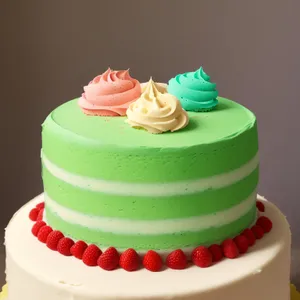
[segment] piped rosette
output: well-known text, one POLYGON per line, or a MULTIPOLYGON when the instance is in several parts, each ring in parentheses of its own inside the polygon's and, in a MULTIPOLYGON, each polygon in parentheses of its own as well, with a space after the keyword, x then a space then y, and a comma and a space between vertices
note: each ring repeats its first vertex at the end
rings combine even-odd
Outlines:
POLYGON ((140 129, 144 129, 149 132, 155 134, 171 131, 171 132, 179 130, 187 126, 189 119, 187 113, 183 109, 178 99, 174 96, 166 92, 163 86, 155 83, 151 78, 143 89, 143 92, 138 100, 130 104, 130 105, 126 112, 128 119, 125 121, 134 128, 140 129))
POLYGON ((99 116, 122 116, 126 115, 126 111, 130 104, 140 97, 141 93, 142 93, 139 81, 131 77, 128 70, 115 71, 110 69, 94 78, 88 85, 84 87, 84 92, 78 103, 83 112, 88 115, 99 116))
POLYGON ((178 74, 173 78, 169 80, 168 88, 168 92, 176 96, 179 100, 182 106, 186 111, 203 112, 211 111, 217 106, 218 102, 217 98, 218 92, 216 89, 216 84, 210 81, 210 77, 204 71, 202 67, 194 72, 189 72, 182 74, 178 74))

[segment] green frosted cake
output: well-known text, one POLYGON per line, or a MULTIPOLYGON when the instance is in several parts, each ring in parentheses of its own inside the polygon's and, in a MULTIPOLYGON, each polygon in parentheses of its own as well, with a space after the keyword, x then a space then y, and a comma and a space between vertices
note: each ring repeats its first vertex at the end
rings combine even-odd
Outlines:
POLYGON ((29 202, 16 213, 8 225, 5 235, 7 284, 0 295, 0 299, 11 300, 184 300, 288 300, 299 295, 289 283, 291 235, 288 222, 277 207, 257 194, 259 170, 258 140, 256 119, 253 113, 238 103, 219 96, 216 86, 202 68, 192 72, 179 74, 169 80, 167 84, 154 82, 152 78, 145 84, 130 76, 128 70, 116 71, 109 69, 84 86, 82 97, 66 102, 52 111, 42 125, 42 172, 44 192, 29 202))
MULTIPOLYGON (((149 249, 164 251, 192 248, 198 245, 208 245, 219 242, 238 233, 253 223, 256 217, 256 189, 258 181, 258 142, 255 116, 248 109, 233 101, 218 97, 218 104, 213 111, 199 113, 190 111, 183 115, 185 126, 176 132, 167 131, 162 134, 150 134, 144 130, 135 129, 126 124, 127 116, 108 116, 106 111, 106 116, 84 114, 78 104, 79 99, 72 100, 55 109, 43 123, 42 140, 43 181, 46 195, 46 214, 49 224, 76 239, 83 239, 100 247, 108 247, 112 245, 119 249, 131 247, 141 251, 149 249)), ((157 86, 151 79, 141 97, 152 107, 154 102, 148 101, 155 93, 157 86)), ((157 93, 168 99, 169 95, 166 90, 157 93)), ((146 115, 137 107, 134 112, 141 111, 140 119, 146 115)), ((161 112, 163 108, 158 108, 161 123, 161 112)), ((139 105, 139 100, 131 105, 139 105)), ((178 104, 179 112, 183 111, 178 104)))

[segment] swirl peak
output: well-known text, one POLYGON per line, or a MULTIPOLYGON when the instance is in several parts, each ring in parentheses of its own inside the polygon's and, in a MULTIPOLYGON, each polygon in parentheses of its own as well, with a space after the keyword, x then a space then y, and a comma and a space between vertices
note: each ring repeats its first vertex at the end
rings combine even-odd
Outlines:
POLYGON ((126 122, 135 128, 142 128, 151 133, 161 133, 169 131, 173 132, 185 127, 188 123, 188 115, 182 108, 177 98, 170 94, 161 92, 151 77, 139 99, 131 104, 130 105, 126 113, 128 118, 126 122))
POLYGON ((189 72, 182 74, 178 74, 173 78, 169 80, 168 92, 176 96, 185 110, 198 112, 205 111, 209 111, 216 107, 218 103, 217 97, 219 92, 216 89, 216 84, 211 82, 210 81, 210 77, 204 71, 201 66, 199 69, 193 72, 189 72))
POLYGON ((155 83, 152 78, 151 76, 150 79, 146 86, 144 92, 143 90, 143 94, 144 96, 148 96, 150 97, 152 96, 157 97, 157 95, 161 93, 157 87, 155 83))
POLYGON ((102 74, 97 76, 84 87, 84 92, 78 103, 84 113, 88 115, 107 116, 124 116, 129 105, 141 95, 141 87, 139 81, 131 77, 129 73, 129 69, 116 71, 109 68, 102 74))

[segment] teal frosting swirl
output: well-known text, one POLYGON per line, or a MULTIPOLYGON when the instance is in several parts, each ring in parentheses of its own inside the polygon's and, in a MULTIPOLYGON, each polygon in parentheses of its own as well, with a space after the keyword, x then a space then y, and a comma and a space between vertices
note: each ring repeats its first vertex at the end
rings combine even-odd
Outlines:
POLYGON ((181 103, 182 107, 187 111, 208 111, 213 109, 218 103, 217 97, 219 92, 216 89, 216 84, 211 82, 210 81, 210 77, 204 71, 202 67, 201 67, 194 72, 189 72, 182 74, 178 74, 173 78, 169 80, 168 87, 168 92, 172 94, 178 98, 181 103))

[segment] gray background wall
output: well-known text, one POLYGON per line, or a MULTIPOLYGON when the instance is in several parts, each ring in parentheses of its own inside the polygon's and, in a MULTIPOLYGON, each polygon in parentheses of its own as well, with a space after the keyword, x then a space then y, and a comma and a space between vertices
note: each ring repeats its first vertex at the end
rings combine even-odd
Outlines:
MULTIPOLYGON (((300 45, 299 33, 300 27, 300 0, 227 0, 211 1, 143 0, 111 1, 91 0, 82 1, 74 0, 28 1, 0 0, 0 44, 1 128, 0 167, 1 179, 1 195, 0 228, 4 228, 12 214, 24 203, 42 191, 40 176, 40 125, 48 113, 59 104, 80 95, 83 86, 93 77, 102 72, 109 66, 116 69, 131 68, 131 74, 144 82, 152 75, 156 81, 166 81, 176 73, 195 69, 202 65, 216 83, 221 95, 236 100, 254 111, 257 116, 259 124, 261 167, 260 192, 278 205, 287 216, 293 229, 294 259, 300 258, 299 217, 300 206, 298 198, 300 155, 299 129, 300 45)), ((296 279, 298 268, 294 260, 293 275, 296 279)))

